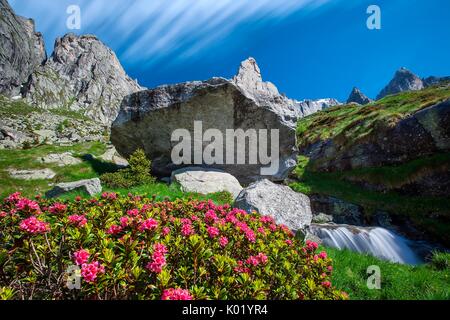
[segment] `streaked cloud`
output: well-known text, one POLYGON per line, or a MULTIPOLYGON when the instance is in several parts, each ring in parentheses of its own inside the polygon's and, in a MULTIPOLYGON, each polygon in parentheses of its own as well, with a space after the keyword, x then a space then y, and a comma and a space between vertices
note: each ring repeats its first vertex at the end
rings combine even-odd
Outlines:
POLYGON ((111 46, 119 53, 121 59, 133 59, 134 64, 141 63, 145 68, 169 56, 178 61, 190 58, 217 41, 230 35, 241 26, 247 24, 260 24, 275 23, 301 10, 314 10, 330 0, 136 0, 132 1, 114 0, 10 0, 11 5, 21 14, 35 18, 37 22, 39 31, 43 32, 47 39, 62 35, 70 31, 65 26, 67 5, 77 4, 81 7, 82 17, 82 29, 77 33, 94 33, 111 46))

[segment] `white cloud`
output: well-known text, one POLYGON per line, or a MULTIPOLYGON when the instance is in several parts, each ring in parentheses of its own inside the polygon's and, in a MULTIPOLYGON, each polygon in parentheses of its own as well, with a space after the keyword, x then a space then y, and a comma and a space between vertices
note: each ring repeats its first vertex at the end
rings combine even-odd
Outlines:
POLYGON ((65 9, 70 4, 80 4, 82 16, 82 31, 94 32, 107 43, 121 49, 122 57, 126 59, 132 58, 147 65, 157 62, 161 58, 171 55, 179 59, 184 59, 196 54, 216 41, 229 35, 242 24, 255 22, 262 23, 282 19, 301 9, 317 7, 330 0, 136 0, 132 1, 114 0, 63 0, 57 2, 53 0, 10 0, 11 5, 19 12, 36 18, 40 31, 61 35, 70 31, 64 29, 66 16, 65 9), (61 30, 54 29, 61 26, 61 30))

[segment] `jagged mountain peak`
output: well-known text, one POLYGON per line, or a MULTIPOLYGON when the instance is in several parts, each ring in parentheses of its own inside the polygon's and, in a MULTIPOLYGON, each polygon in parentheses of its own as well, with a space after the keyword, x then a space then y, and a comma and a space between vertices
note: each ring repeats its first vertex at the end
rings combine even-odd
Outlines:
POLYGON ((356 103, 362 105, 364 105, 370 103, 372 100, 362 93, 359 88, 355 87, 354 86, 348 98, 346 103, 356 103))
POLYGON ((48 109, 65 107, 82 113, 99 122, 108 125, 114 120, 117 115, 122 99, 127 95, 143 89, 126 74, 115 53, 94 35, 78 35, 69 33, 56 39, 53 53, 43 66, 37 69, 32 75, 24 91, 24 95, 29 102, 44 109, 48 109))
POLYGON ((396 71, 393 78, 385 88, 378 94, 377 99, 380 99, 388 95, 397 93, 405 91, 418 90, 423 89, 424 87, 423 81, 416 75, 405 67, 402 67, 396 71))

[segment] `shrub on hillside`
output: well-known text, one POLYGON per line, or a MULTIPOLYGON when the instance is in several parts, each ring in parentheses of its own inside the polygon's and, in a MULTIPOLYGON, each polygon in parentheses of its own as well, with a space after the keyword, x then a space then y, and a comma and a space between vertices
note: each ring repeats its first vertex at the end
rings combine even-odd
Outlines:
POLYGON ((444 252, 434 251, 432 255, 430 264, 434 269, 439 270, 446 270, 450 269, 450 253, 448 252, 444 252))
POLYGON ((285 226, 275 224, 273 219, 232 208, 228 205, 218 206, 211 201, 182 200, 155 202, 150 199, 131 195, 121 197, 114 193, 104 193, 100 199, 84 200, 78 197, 75 201, 62 203, 39 198, 31 200, 15 193, 4 200, 0 207, 0 297, 20 299, 335 299, 347 298, 346 294, 338 291, 330 283, 332 270, 331 261, 324 252, 317 252, 317 244, 309 241, 303 246, 285 226), (67 268, 78 268, 82 283, 79 289, 70 290, 67 286, 67 268))
POLYGON ((101 177, 102 182, 111 188, 129 188, 154 182, 156 180, 150 175, 151 167, 151 161, 146 158, 145 152, 141 149, 137 149, 130 157, 128 160, 129 166, 116 172, 103 174, 101 177))

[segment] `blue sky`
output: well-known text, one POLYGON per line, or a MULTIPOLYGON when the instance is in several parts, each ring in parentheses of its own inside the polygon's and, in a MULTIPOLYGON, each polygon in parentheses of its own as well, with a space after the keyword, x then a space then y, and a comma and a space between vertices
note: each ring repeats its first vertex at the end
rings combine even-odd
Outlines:
POLYGON ((66 28, 66 10, 69 5, 78 4, 81 9, 81 29, 74 32, 79 34, 93 33, 116 52, 126 71, 142 85, 152 87, 162 84, 205 79, 215 76, 232 77, 236 72, 240 61, 251 55, 256 59, 262 71, 263 78, 274 83, 280 91, 295 99, 334 97, 342 101, 346 99, 353 86, 357 86, 370 97, 374 97, 391 78, 397 68, 404 66, 421 76, 435 75, 439 76, 450 75, 450 1, 446 0, 165 0, 8 0, 18 14, 35 19, 38 31, 43 32, 48 52, 52 51, 55 38, 71 31, 66 28), (376 3, 381 9, 381 30, 370 30, 366 27, 367 7, 376 3))

